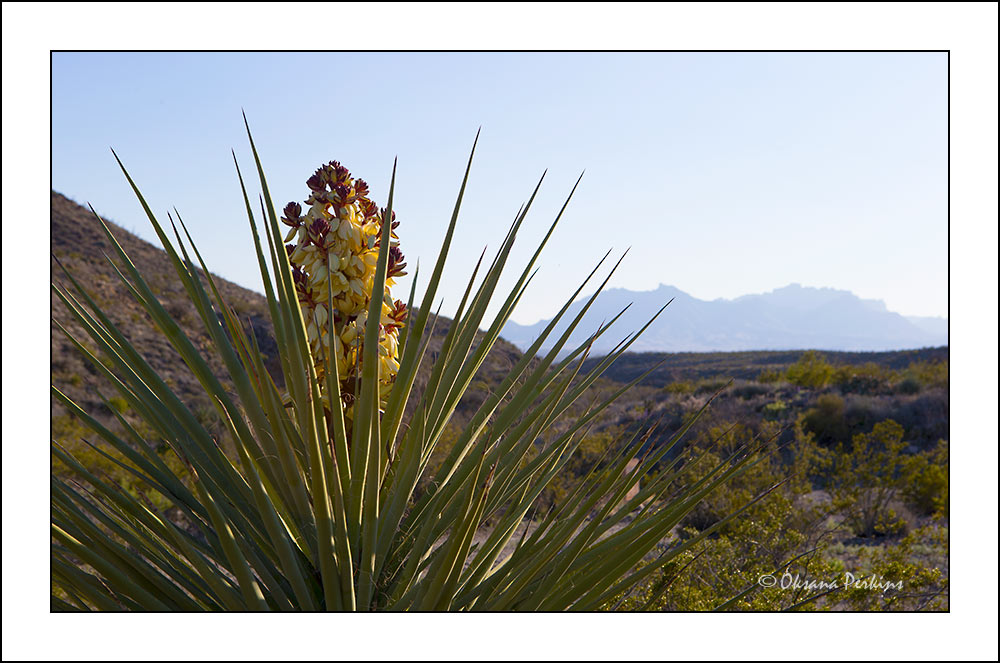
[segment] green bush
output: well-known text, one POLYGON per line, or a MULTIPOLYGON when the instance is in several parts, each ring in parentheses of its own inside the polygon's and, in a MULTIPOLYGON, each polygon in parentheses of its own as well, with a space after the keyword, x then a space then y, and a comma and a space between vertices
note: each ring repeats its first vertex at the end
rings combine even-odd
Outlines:
POLYGON ((689 394, 695 392, 695 385, 688 381, 678 381, 667 384, 663 389, 664 392, 670 394, 689 394))
POLYGON ((761 384, 750 382, 741 382, 731 388, 731 393, 737 397, 745 400, 749 400, 759 396, 771 393, 771 388, 761 384))
POLYGON ((947 388, 949 381, 949 362, 946 360, 938 361, 920 361, 911 363, 904 372, 904 378, 913 378, 926 388, 947 388))
POLYGON ((821 388, 830 383, 834 375, 834 368, 826 361, 824 356, 816 351, 811 350, 804 353, 797 362, 789 367, 786 372, 786 378, 790 383, 807 388, 821 388))
MULTIPOLYGON (((784 477, 780 455, 773 440, 777 436, 778 428, 775 424, 765 424, 759 433, 746 425, 721 422, 697 435, 687 450, 688 457, 683 463, 676 480, 680 486, 696 484, 709 468, 717 466, 743 449, 760 445, 766 448, 757 460, 723 491, 717 493, 700 502, 681 523, 699 530, 705 530, 720 522, 726 515, 751 503, 756 497, 772 487, 784 477)), ((736 524, 730 523, 718 531, 723 534, 731 531, 736 524)))
POLYGON ((905 524, 895 512, 892 505, 895 499, 903 494, 912 484, 916 468, 903 453, 907 446, 903 439, 904 429, 895 421, 887 420, 875 425, 870 433, 861 433, 854 436, 849 451, 840 443, 829 460, 832 466, 830 490, 834 505, 845 517, 847 524, 858 537, 873 537, 896 533, 905 528, 905 524))
MULTIPOLYGON (((807 506, 798 506, 796 496, 809 489, 808 482, 788 479, 797 475, 796 470, 782 463, 779 451, 773 441, 779 430, 775 425, 765 425, 758 435, 743 425, 720 424, 699 435, 691 445, 691 461, 680 470, 678 478, 680 484, 696 481, 702 469, 699 465, 709 466, 747 444, 763 444, 766 449, 757 461, 732 481, 727 488, 704 501, 685 518, 675 546, 704 531, 714 528, 713 536, 652 577, 647 583, 630 594, 617 597, 606 608, 688 611, 722 610, 731 611, 776 611, 798 606, 807 610, 816 607, 808 601, 816 592, 802 588, 788 591, 759 586, 760 576, 787 572, 818 577, 829 577, 839 572, 841 568, 836 561, 824 558, 819 549, 824 529, 825 513, 807 506), (737 508, 747 508, 742 518, 720 524, 723 515, 737 508), (670 591, 659 593, 667 585, 670 591)), ((808 463, 812 457, 804 439, 796 456, 808 463)))
POLYGON ((128 407, 128 403, 124 398, 117 396, 113 396, 108 399, 108 405, 112 407, 116 411, 119 413, 123 413, 127 411, 128 407))
MULTIPOLYGON (((690 514, 674 542, 664 545, 683 546, 686 538, 715 526, 715 533, 651 575, 645 583, 608 601, 602 608, 609 610, 734 611, 823 610, 897 611, 947 610, 947 580, 940 564, 947 556, 947 532, 942 528, 920 528, 901 538, 881 537, 862 544, 830 539, 831 534, 840 534, 835 517, 857 505, 840 500, 835 504, 809 499, 814 479, 824 482, 835 461, 835 452, 818 446, 813 435, 804 428, 800 417, 794 427, 794 435, 783 465, 773 453, 733 480, 725 493, 715 495, 690 514), (744 517, 718 528, 718 515, 779 482, 780 486, 749 507, 744 517), (802 583, 783 588, 761 586, 763 576, 785 580, 802 579, 802 583), (809 581, 836 583, 836 588, 810 587, 809 581)), ((747 427, 722 425, 697 436, 692 443, 692 458, 705 451, 722 456, 730 451, 734 440, 754 437, 747 427)), ((888 423, 873 434, 892 440, 898 432, 888 423)), ((764 428, 762 435, 774 434, 775 428, 764 428)), ((830 487, 836 495, 840 486, 830 487)), ((850 534, 853 523, 846 522, 850 534)), ((869 468, 879 461, 865 463, 869 468)))
POLYGON ((766 404, 761 408, 765 419, 771 421, 779 419, 783 417, 787 413, 788 409, 787 405, 781 398, 766 404))
POLYGON ((805 414, 803 422, 804 426, 815 435, 818 441, 823 444, 830 445, 848 439, 849 429, 845 419, 845 403, 843 398, 835 394, 823 394, 817 398, 815 406, 809 409, 805 414))
POLYGON ((939 558, 947 556, 947 529, 930 526, 914 530, 894 544, 860 549, 860 561, 863 567, 857 571, 858 581, 846 587, 838 596, 848 610, 861 611, 940 611, 948 609, 948 579, 937 565, 921 559, 920 550, 933 549, 939 558))
MULTIPOLYGON (((536 503, 538 511, 545 512, 564 501, 585 478, 589 472, 597 467, 599 462, 611 452, 619 448, 624 437, 624 431, 620 425, 598 432, 591 432, 583 437, 577 450, 541 493, 536 503)), ((529 457, 534 458, 538 449, 529 457)))
POLYGON ((695 394, 713 394, 723 389, 729 384, 730 380, 722 378, 708 378, 699 380, 695 387, 695 394))
POLYGON ((915 455, 910 458, 912 478, 911 482, 904 491, 907 502, 924 515, 943 516, 948 513, 949 495, 949 446, 947 440, 940 440, 935 448, 915 455))
POLYGON ((845 365, 839 366, 834 370, 833 381, 843 392, 872 395, 890 392, 889 383, 895 379, 895 374, 872 362, 860 365, 845 365))
POLYGON ((777 382, 785 376, 779 369, 768 368, 763 370, 758 374, 757 381, 762 383, 769 384, 777 382))

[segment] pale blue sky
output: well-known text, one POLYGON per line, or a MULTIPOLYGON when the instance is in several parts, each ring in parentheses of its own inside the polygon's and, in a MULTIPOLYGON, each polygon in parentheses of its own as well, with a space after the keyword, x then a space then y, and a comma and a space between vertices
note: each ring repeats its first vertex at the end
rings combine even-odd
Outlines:
MULTIPOLYGON (((541 263, 542 269, 513 319, 526 324, 551 315, 608 248, 633 248, 610 285, 645 291, 667 283, 705 300, 768 291, 791 283, 847 289, 906 315, 947 315, 947 56, 943 53, 451 53, 189 54, 55 53, 52 74, 52 187, 149 239, 153 234, 107 148, 113 145, 157 213, 178 207, 212 270, 247 287, 260 288, 230 150, 234 147, 245 171, 252 167, 239 110, 246 108, 277 205, 306 198, 305 180, 320 163, 336 158, 372 185, 374 200, 384 205, 393 158, 399 156, 395 207, 407 261, 429 267, 437 254, 475 131, 483 129, 443 291, 445 313, 453 310, 482 246, 499 247, 510 221, 546 167, 550 170, 512 260, 519 267, 543 234, 581 170, 587 173, 541 263)), ((402 299, 408 290, 408 278, 397 288, 402 299)))

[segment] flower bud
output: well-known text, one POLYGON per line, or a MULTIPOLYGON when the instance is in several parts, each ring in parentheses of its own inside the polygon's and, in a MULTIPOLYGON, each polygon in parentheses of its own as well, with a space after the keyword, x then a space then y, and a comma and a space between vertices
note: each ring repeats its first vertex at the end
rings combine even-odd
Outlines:
POLYGON ((285 207, 283 211, 284 215, 281 220, 286 224, 294 228, 297 228, 301 222, 300 218, 302 209, 298 203, 294 202, 289 202, 285 207))

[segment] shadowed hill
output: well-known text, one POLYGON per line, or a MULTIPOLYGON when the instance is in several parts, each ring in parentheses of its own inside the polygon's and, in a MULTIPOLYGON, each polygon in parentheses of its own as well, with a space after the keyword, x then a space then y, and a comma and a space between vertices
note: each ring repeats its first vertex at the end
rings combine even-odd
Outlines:
MULTIPOLYGON (((53 282, 74 291, 58 262, 82 285, 164 380, 197 415, 206 416, 215 410, 197 381, 168 341, 156 328, 140 304, 135 301, 107 260, 114 252, 92 212, 56 192, 51 193, 51 274, 53 282)), ((56 295, 51 294, 51 379, 53 384, 90 413, 108 414, 97 390, 109 398, 117 395, 112 386, 106 383, 87 362, 58 326, 66 327, 77 339, 89 345, 89 338, 56 295)), ((207 349, 211 343, 165 252, 106 219, 111 231, 138 269, 142 272, 161 303, 197 347, 207 349)), ((272 370, 277 366, 277 348, 274 342, 265 299, 261 295, 213 275, 224 300, 245 320, 249 318, 272 370)), ((205 353, 215 373, 222 380, 225 375, 222 362, 205 353)), ((54 403, 52 416, 57 417, 64 409, 54 403)))
MULTIPOLYGON (((124 286, 104 255, 114 255, 112 248, 91 211, 56 192, 51 192, 51 280, 73 290, 58 263, 62 264, 88 292, 164 380, 198 417, 214 418, 214 408, 196 379, 167 340, 154 326, 149 317, 124 286)), ((111 231, 149 284, 161 303, 208 360, 218 378, 227 384, 224 366, 214 353, 211 341, 164 251, 105 219, 111 231)), ((51 294, 51 382, 88 412, 107 422, 111 417, 99 394, 111 398, 117 395, 113 388, 90 366, 58 326, 64 326, 78 339, 87 343, 88 337, 59 299, 51 294)), ((227 304, 234 309, 244 322, 249 321, 273 378, 280 385, 284 383, 266 300, 261 294, 242 287, 213 274, 213 278, 227 304)), ((489 386, 498 383, 522 354, 513 346, 499 339, 458 411, 459 416, 483 400, 489 386)), ((417 380, 417 393, 426 381, 429 370, 451 322, 448 318, 440 318, 437 323, 417 380)), ((62 406, 53 402, 54 433, 66 412, 62 406)))

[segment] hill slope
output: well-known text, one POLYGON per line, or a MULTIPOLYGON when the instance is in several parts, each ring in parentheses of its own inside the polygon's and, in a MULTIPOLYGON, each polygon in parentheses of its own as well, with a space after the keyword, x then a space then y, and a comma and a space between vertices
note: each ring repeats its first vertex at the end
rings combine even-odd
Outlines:
MULTIPOLYGON (((73 291, 58 262, 62 264, 89 293, 159 374, 195 412, 211 412, 213 408, 196 379, 167 340, 154 326, 142 307, 134 300, 105 257, 113 255, 113 249, 90 210, 53 191, 51 197, 51 274, 53 282, 73 291)), ((90 340, 54 293, 51 297, 51 382, 91 414, 107 413, 97 390, 109 398, 117 394, 85 360, 57 325, 62 325, 81 341, 90 340)), ((174 271, 165 252, 113 223, 105 220, 117 240, 146 278, 162 304, 199 348, 208 348, 210 340, 174 271)), ((244 318, 249 318, 272 368, 276 366, 277 351, 266 311, 266 302, 261 295, 215 276, 222 297, 244 318)), ((220 380, 225 376, 222 361, 209 362, 220 380)), ((53 417, 59 416, 63 408, 53 405, 53 417)))
MULTIPOLYGON (((201 386, 163 335, 156 329, 143 309, 131 296, 104 256, 112 254, 112 249, 92 213, 59 193, 51 192, 51 266, 52 281, 73 290, 56 260, 78 280, 166 382, 198 416, 214 417, 214 406, 205 396, 201 386)), ((179 281, 164 251, 105 219, 115 237, 147 280, 161 302, 197 347, 203 348, 218 378, 227 384, 226 373, 221 361, 213 358, 210 339, 179 281)), ((87 411, 107 422, 111 417, 100 396, 113 397, 117 393, 88 364, 58 326, 66 327, 78 340, 89 338, 54 293, 51 298, 51 382, 87 411)), ((245 320, 249 318, 271 374, 280 386, 283 382, 265 297, 213 274, 224 300, 245 320)), ((498 383, 522 354, 511 344, 500 339, 476 376, 488 385, 498 383)), ((451 321, 442 317, 437 324, 416 384, 418 390, 424 382, 451 321)), ((473 388, 460 406, 458 417, 485 398, 486 388, 473 388)), ((53 402, 54 432, 58 432, 60 422, 65 424, 65 410, 53 402)))

